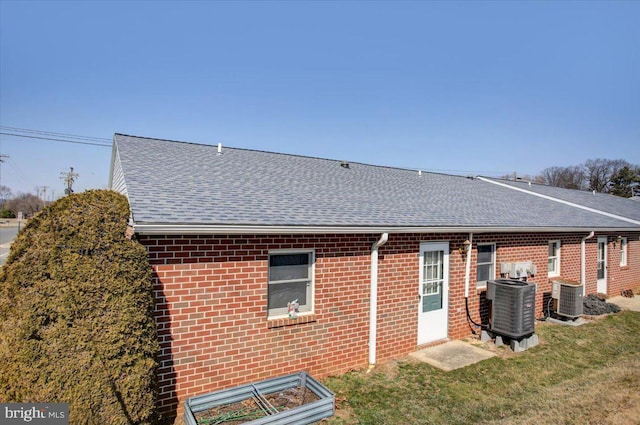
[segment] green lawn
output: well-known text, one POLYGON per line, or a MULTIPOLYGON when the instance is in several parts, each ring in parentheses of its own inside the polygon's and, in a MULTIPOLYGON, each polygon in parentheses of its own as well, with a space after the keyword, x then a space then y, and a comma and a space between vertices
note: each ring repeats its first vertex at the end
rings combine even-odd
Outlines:
POLYGON ((500 348, 496 357, 461 369, 445 372, 428 365, 405 359, 380 365, 368 374, 364 370, 326 379, 325 384, 336 393, 337 414, 327 422, 332 425, 361 424, 577 424, 640 424, 640 312, 621 312, 579 327, 542 324, 536 330, 541 342, 539 346, 517 354, 511 353, 508 348, 500 348))

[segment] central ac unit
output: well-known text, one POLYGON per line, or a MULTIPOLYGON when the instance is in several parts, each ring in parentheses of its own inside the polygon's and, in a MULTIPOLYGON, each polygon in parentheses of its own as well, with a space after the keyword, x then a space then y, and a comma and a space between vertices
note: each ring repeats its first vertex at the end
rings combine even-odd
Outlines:
POLYGON ((551 297, 555 300, 556 310, 556 314, 567 317, 575 318, 583 314, 583 286, 577 283, 560 281, 552 281, 552 292, 551 297))
POLYGON ((500 279, 492 281, 488 281, 487 286, 486 299, 490 301, 489 331, 501 335, 514 339, 521 339, 529 336, 533 334, 535 330, 535 301, 536 285, 527 282, 510 279, 500 279))

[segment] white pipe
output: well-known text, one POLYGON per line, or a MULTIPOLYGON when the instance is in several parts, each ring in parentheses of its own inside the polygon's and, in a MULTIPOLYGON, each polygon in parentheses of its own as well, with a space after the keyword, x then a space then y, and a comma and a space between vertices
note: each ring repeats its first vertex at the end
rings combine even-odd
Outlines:
POLYGON ((372 245, 371 254, 371 269, 370 292, 370 318, 369 341, 369 359, 370 369, 376 362, 376 352, 377 330, 377 297, 378 275, 378 249, 388 241, 388 233, 383 233, 378 241, 377 241, 372 245))
POLYGON ((582 238, 581 243, 581 283, 583 287, 583 296, 586 295, 586 240, 594 237, 595 232, 591 231, 588 235, 582 238))
POLYGON ((466 253, 465 274, 465 290, 464 295, 467 299, 469 295, 470 277, 471 255, 473 240, 473 233, 469 233, 469 237, 468 238, 470 243, 469 245, 469 249, 466 253))

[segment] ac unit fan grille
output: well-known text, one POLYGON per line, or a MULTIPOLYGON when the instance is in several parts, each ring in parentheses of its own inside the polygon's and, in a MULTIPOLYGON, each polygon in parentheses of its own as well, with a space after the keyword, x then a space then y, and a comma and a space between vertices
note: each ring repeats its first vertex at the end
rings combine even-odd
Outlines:
POLYGON ((580 316, 583 312, 583 290, 582 286, 560 284, 560 293, 558 299, 558 303, 557 314, 570 317, 575 317, 580 316))
POLYGON ((535 330, 535 285, 522 282, 505 279, 494 281, 489 281, 487 289, 487 299, 491 300, 490 331, 512 338, 518 339, 533 334, 535 330))

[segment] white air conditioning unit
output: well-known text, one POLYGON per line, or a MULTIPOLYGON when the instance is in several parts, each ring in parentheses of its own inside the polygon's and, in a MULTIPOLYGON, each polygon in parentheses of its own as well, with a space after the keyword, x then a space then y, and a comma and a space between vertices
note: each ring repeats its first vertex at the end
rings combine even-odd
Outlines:
POLYGON ((558 281, 552 281, 552 292, 551 297, 555 300, 556 314, 563 316, 573 318, 580 316, 583 312, 583 286, 580 284, 572 282, 558 281))

